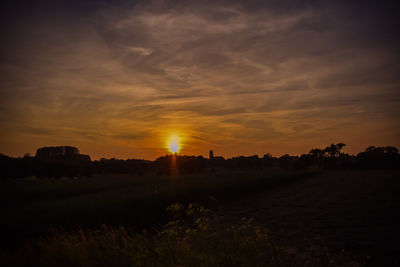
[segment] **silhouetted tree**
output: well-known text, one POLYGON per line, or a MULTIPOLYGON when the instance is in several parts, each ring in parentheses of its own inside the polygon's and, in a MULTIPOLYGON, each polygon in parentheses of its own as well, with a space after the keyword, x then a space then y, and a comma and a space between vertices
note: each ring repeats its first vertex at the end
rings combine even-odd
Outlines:
POLYGON ((280 168, 286 170, 292 169, 291 168, 298 157, 287 155, 289 154, 285 154, 278 159, 280 168))
POLYGON ((347 145, 343 143, 340 143, 336 144, 336 145, 339 157, 341 154, 341 149, 347 145))
POLYGON ((312 166, 315 162, 313 156, 309 154, 303 154, 297 159, 296 160, 294 165, 294 169, 301 170, 307 169, 308 168, 312 166))
POLYGON ((269 167, 273 165, 274 161, 274 160, 273 156, 269 153, 265 154, 264 154, 262 159, 263 163, 264 166, 268 166, 269 167))
POLYGON ((357 154, 357 158, 360 166, 362 168, 370 169, 375 168, 400 168, 400 158, 399 151, 396 147, 388 146, 384 147, 380 147, 370 146, 363 152, 357 154))
POLYGON ((336 156, 337 154, 338 156, 338 147, 334 144, 329 145, 331 146, 327 146, 324 150, 329 156, 330 157, 332 158, 336 156))
POLYGON ((306 169, 313 166, 328 169, 339 169, 362 168, 368 169, 385 168, 400 168, 400 157, 399 150, 392 146, 380 147, 370 146, 356 156, 345 154, 341 152, 345 144, 339 143, 328 146, 324 149, 315 148, 310 150, 308 154, 304 154, 299 157, 286 155, 276 159, 269 154, 265 154, 261 159, 256 155, 247 157, 243 156, 235 157, 226 160, 219 156, 213 156, 210 160, 199 156, 189 156, 167 155, 159 158, 152 162, 143 160, 133 159, 124 160, 103 158, 98 161, 90 161, 90 156, 80 154, 78 148, 66 146, 38 148, 35 158, 26 153, 24 157, 14 158, 0 154, 0 179, 35 176, 41 178, 50 178, 91 176, 93 172, 102 173, 128 173, 141 175, 148 171, 153 171, 160 175, 167 175, 172 173, 172 169, 180 173, 198 173, 208 169, 214 170, 223 168, 236 169, 246 169, 255 170, 276 165, 285 170, 296 169, 306 169))

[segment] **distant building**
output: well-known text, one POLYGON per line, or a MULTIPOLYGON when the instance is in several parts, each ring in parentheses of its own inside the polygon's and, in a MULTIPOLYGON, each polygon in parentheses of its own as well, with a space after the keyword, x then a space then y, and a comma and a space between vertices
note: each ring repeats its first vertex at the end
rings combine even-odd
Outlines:
POLYGON ((209 159, 213 159, 214 157, 213 150, 210 150, 209 155, 209 159))

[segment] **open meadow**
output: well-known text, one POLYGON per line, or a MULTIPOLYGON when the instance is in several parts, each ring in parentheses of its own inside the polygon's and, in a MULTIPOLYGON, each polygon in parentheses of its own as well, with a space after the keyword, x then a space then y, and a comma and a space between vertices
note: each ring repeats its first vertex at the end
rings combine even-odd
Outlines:
POLYGON ((238 265, 251 266, 268 263, 272 266, 304 266, 311 262, 315 266, 355 264, 377 266, 382 263, 394 266, 399 263, 398 227, 400 220, 398 213, 400 200, 399 171, 350 171, 300 172, 276 170, 260 171, 220 171, 191 175, 97 175, 90 178, 72 179, 22 179, 2 181, 0 189, 2 212, 1 227, 3 260, 12 265, 32 266, 39 263, 43 266, 62 265, 103 266, 151 266, 162 265, 207 266, 211 265, 228 266, 238 265), (216 244, 215 250, 224 250, 213 253, 209 251, 211 244, 216 244), (107 257, 98 256, 107 252, 107 257))
POLYGON ((398 241, 400 237, 400 213, 400 172, 396 170, 345 170, 343 171, 327 171, 296 183, 292 183, 274 190, 253 195, 227 204, 224 209, 225 213, 238 218, 245 216, 253 218, 260 224, 266 226, 279 241, 300 250, 308 250, 314 248, 323 248, 337 252, 343 252, 361 258, 370 258, 374 259, 369 263, 373 266, 397 266, 400 262, 400 245, 398 241))
POLYGON ((1 222, 4 236, 11 236, 2 240, 19 240, 18 236, 24 237, 45 233, 49 225, 69 229, 79 226, 84 228, 91 227, 98 227, 104 224, 116 226, 125 225, 140 230, 147 227, 166 223, 170 219, 165 208, 174 203, 185 203, 198 202, 207 205, 215 205, 210 197, 220 200, 240 198, 244 194, 248 194, 298 179, 304 178, 312 173, 304 172, 288 172, 275 170, 273 171, 243 171, 233 172, 225 171, 204 174, 160 176, 151 174, 143 176, 116 174, 97 175, 91 178, 69 179, 27 179, 10 180, 2 182, 0 195, 4 217, 1 222))

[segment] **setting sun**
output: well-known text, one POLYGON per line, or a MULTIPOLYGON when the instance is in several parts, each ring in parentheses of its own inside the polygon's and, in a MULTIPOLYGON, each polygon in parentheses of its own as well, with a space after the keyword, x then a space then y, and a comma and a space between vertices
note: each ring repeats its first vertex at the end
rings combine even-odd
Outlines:
POLYGON ((173 153, 177 153, 181 147, 180 140, 181 139, 177 136, 171 136, 168 141, 168 149, 173 153))

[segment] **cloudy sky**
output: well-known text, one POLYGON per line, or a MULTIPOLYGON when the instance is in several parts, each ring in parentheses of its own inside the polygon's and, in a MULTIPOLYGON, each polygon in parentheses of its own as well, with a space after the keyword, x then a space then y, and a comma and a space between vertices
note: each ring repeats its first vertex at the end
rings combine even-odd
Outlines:
POLYGON ((33 1, 26 3, 15 1, 2 8, 0 70, 0 153, 16 156, 34 152, 38 147, 53 145, 72 145, 95 158, 105 157, 153 159, 167 153, 166 141, 172 134, 181 137, 183 154, 206 155, 210 149, 226 157, 270 153, 274 155, 307 153, 312 147, 323 147, 333 142, 343 142, 347 144, 345 152, 354 153, 364 150, 368 145, 400 145, 400 96, 399 25, 395 5, 383 1, 219 1, 33 1))

